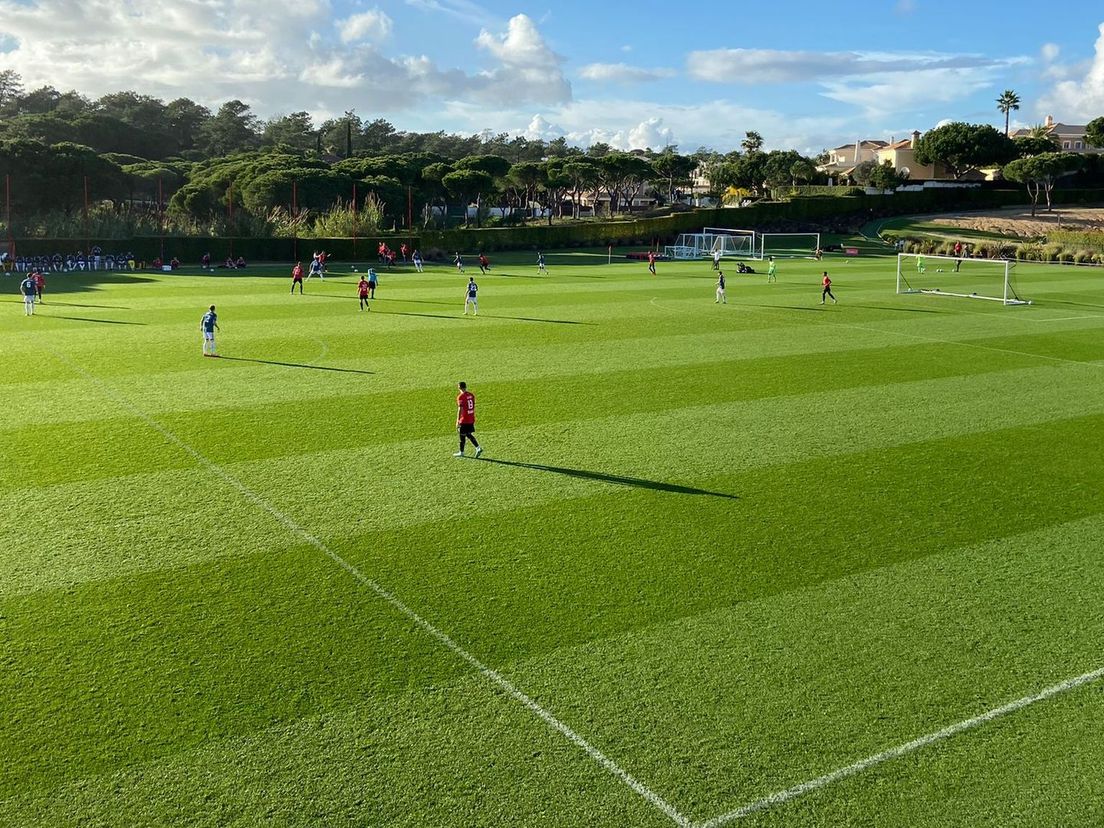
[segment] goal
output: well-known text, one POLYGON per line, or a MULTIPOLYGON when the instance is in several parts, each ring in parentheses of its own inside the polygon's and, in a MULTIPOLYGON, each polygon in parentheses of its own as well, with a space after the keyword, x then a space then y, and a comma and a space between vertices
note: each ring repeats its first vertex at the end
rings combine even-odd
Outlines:
POLYGON ((1006 305, 1030 305, 1030 301, 1022 298, 1016 290, 1015 261, 1005 259, 989 259, 957 258, 952 256, 900 253, 897 257, 896 294, 920 293, 996 301, 1006 305))
POLYGON ((704 228, 702 232, 680 234, 677 238, 675 244, 665 246, 664 252, 671 259, 696 259, 719 252, 723 256, 743 256, 754 259, 756 252, 756 232, 752 230, 735 230, 716 228, 704 228))
POLYGON ((817 251, 821 249, 821 240, 820 233, 814 232, 807 233, 764 233, 760 235, 760 248, 758 258, 765 259, 771 256, 778 258, 814 257, 817 251))
POLYGON ((758 234, 756 230, 741 229, 715 228, 705 227, 701 233, 709 242, 709 254, 720 252, 722 256, 732 256, 754 258, 757 254, 757 244, 758 234))

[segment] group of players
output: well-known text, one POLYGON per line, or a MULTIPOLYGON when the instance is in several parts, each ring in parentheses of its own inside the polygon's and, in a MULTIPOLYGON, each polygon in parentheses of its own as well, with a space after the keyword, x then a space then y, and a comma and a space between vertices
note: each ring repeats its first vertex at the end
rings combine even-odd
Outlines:
MULTIPOLYGON (((459 449, 453 456, 464 457, 467 441, 475 448, 475 457, 479 458, 484 451, 475 437, 475 397, 461 381, 457 401, 457 429, 459 436, 459 449)), ((203 338, 203 356, 216 357, 215 332, 219 330, 215 305, 211 305, 201 319, 200 328, 203 338)), ((324 280, 326 253, 314 253, 309 272, 305 277, 301 262, 297 262, 292 270, 292 295, 298 283, 302 295, 304 279, 314 275, 324 280)), ((361 310, 371 310, 370 301, 374 299, 379 277, 373 267, 368 272, 361 276, 357 284, 357 292, 361 310)), ((720 266, 721 258, 719 254, 713 256, 713 269, 717 272, 716 295, 715 303, 727 304, 725 275, 720 266)), ((474 316, 478 314, 478 285, 471 275, 465 288, 464 316, 470 307, 474 316)), ((823 271, 821 305, 828 299, 837 301, 831 290, 832 282, 827 271, 823 271)), ((777 263, 772 255, 768 260, 767 283, 777 282, 777 263)), ((490 263, 485 254, 477 256, 481 272, 489 273, 490 263)), ((537 254, 538 272, 547 274, 546 260, 542 251, 537 254)), ((459 274, 464 272, 463 257, 457 251, 453 260, 459 274)), ((655 263, 658 257, 653 251, 648 258, 649 273, 656 274, 655 263)), ((744 273, 755 273, 753 269, 745 265, 740 270, 744 273)), ((26 282, 34 289, 34 281, 29 276, 26 282)), ((415 260, 420 266, 420 256, 414 250, 415 260)))

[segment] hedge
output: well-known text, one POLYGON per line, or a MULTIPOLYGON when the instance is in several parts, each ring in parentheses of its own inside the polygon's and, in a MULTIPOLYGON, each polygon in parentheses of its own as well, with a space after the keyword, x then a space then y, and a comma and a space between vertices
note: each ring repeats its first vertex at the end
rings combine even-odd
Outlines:
MULTIPOLYGON (((348 238, 325 239, 165 237, 165 257, 176 256, 185 262, 196 262, 205 251, 217 261, 232 253, 253 261, 288 261, 305 258, 313 249, 324 249, 340 261, 373 259, 378 241, 385 240, 396 251, 403 240, 424 250, 473 252, 518 249, 560 249, 569 247, 640 246, 671 243, 682 232, 697 232, 704 227, 761 229, 765 227, 803 225, 815 227, 826 220, 853 217, 865 219, 895 216, 1025 205, 1028 197, 1022 189, 977 188, 973 189, 944 188, 884 195, 849 194, 815 195, 778 202, 758 202, 743 208, 708 208, 645 219, 497 228, 461 228, 443 231, 423 231, 415 235, 380 233, 355 240, 348 238)), ((90 246, 84 239, 29 239, 16 241, 16 251, 23 255, 76 252, 98 244, 94 238, 90 246)), ((98 242, 105 252, 131 251, 140 258, 150 260, 158 255, 162 245, 159 237, 134 237, 130 239, 98 242)), ((1055 204, 1104 202, 1104 190, 1056 190, 1051 197, 1055 204)))

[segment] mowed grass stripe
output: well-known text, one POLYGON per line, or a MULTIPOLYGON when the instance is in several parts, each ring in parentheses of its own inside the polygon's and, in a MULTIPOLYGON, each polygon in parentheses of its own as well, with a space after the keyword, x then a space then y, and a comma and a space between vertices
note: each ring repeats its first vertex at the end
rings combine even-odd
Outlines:
MULTIPOLYGON (((695 802, 691 817, 705 820, 983 712, 1104 664, 1098 645, 1104 624, 1096 608, 1104 595, 1104 576, 1094 561, 1104 538, 1104 514, 937 553, 784 593, 743 601, 711 612, 568 649, 516 665, 510 675, 542 697, 553 698, 569 718, 586 721, 588 729, 679 803, 695 802)), ((847 794, 870 808, 881 795, 858 786, 847 794)), ((1104 755, 1104 746, 1070 744, 1070 754, 1104 755)), ((1001 764, 1003 758, 980 748, 974 755, 979 763, 1001 764)), ((969 733, 954 738, 968 744, 979 736, 969 733)), ((930 519, 917 509, 917 520, 930 519)))
MULTIPOLYGON (((826 464, 850 454, 877 456, 881 450, 912 445, 920 454, 931 441, 1003 433, 1008 426, 1059 424, 1073 411, 1104 412, 1101 385, 1086 382, 1072 392, 1068 387, 1087 369, 1073 366, 1013 373, 1019 382, 1009 384, 1007 376, 966 377, 874 389, 853 389, 787 398, 772 398, 665 412, 503 429, 483 434, 492 451, 487 458, 534 465, 537 469, 483 462, 464 466, 450 456, 455 447, 448 435, 422 440, 232 464, 232 472, 323 537, 340 537, 350 530, 389 530, 474 514, 493 513, 630 488, 632 479, 655 487, 696 486, 746 498, 756 496, 736 481, 742 472, 809 461, 826 464), (861 430, 847 426, 857 409, 871 412, 861 430), (623 443, 608 447, 602 435, 618 433, 623 443), (681 435, 677 444, 656 438, 662 433, 681 435)), ((114 432, 124 458, 136 440, 149 447, 148 463, 177 463, 173 471, 38 488, 19 487, 0 498, 0 506, 11 519, 0 531, 0 542, 12 552, 3 563, 2 591, 23 592, 191 561, 204 554, 202 526, 221 526, 240 506, 208 498, 203 475, 194 472, 193 461, 161 438, 145 440, 122 427, 114 432), (65 504, 65 508, 41 508, 42 503, 65 504)), ((244 552, 269 537, 235 519, 224 531, 236 531, 244 552)), ((222 444, 200 446, 218 462, 228 462, 222 444)), ((211 557, 227 553, 211 548, 211 557)))
MULTIPOLYGON (((739 468, 748 460, 744 445, 759 453, 769 447, 782 463, 788 451, 807 451, 831 427, 833 451, 860 450, 874 443, 890 445, 940 434, 987 430, 1018 422, 1033 422, 1099 410, 1104 401, 1104 384, 1093 381, 1099 368, 1072 364, 972 376, 956 376, 867 387, 844 387, 821 392, 666 409, 661 401, 653 413, 627 413, 624 400, 631 400, 630 412, 639 407, 635 399, 611 394, 605 398, 616 413, 608 418, 592 417, 569 429, 566 423, 581 412, 576 397, 558 405, 559 421, 516 397, 499 400, 491 388, 481 392, 484 432, 511 431, 497 440, 498 456, 577 464, 579 450, 532 453, 532 446, 583 446, 588 457, 632 473, 662 450, 654 435, 696 433, 699 452, 681 452, 677 464, 659 458, 649 474, 692 476, 739 468), (608 446, 594 431, 609 424, 625 442, 608 446), (872 409, 862 431, 848 428, 857 411, 872 409), (742 440, 732 440, 733 430, 743 433, 742 440)), ((186 468, 194 461, 161 438, 135 440, 150 427, 133 416, 107 421, 57 425, 19 432, 17 439, 0 442, 0 455, 5 461, 2 488, 17 490, 66 482, 137 474, 144 470, 186 468)), ((445 445, 453 410, 425 394, 412 401, 421 406, 385 423, 357 418, 332 431, 307 411, 288 420, 263 416, 238 428, 238 418, 214 415, 161 417, 159 421, 187 442, 193 442, 218 463, 236 463, 272 456, 304 455, 311 446, 328 450, 332 432, 357 445, 381 445, 437 433, 445 445)), ((600 408, 587 406, 586 414, 599 413, 600 408)), ((661 386, 650 391, 662 398, 661 386)))
POLYGON ((27 790, 0 802, 0 823, 24 826, 171 824, 210 825, 272 823, 288 826, 351 824, 409 826, 464 824, 470 826, 595 824, 664 828, 670 821, 511 701, 492 694, 477 680, 462 680, 430 690, 393 694, 377 703, 359 705, 267 728, 248 735, 208 740, 201 746, 161 758, 132 763, 125 769, 48 788, 27 790))
MULTIPOLYGON (((1035 528, 1039 521, 1018 507, 1023 500, 1060 523, 1104 512, 1099 486, 1077 490, 1078 462, 1054 456, 1057 445, 1094 462, 1102 450, 1087 426, 1099 427, 1099 420, 993 434, 853 457, 760 470, 731 481, 748 495, 738 503, 707 495, 671 502, 678 494, 647 489, 591 502, 564 502, 533 510, 470 517, 414 530, 333 539, 335 551, 371 575, 492 666, 514 664, 543 653, 771 595, 1035 528), (896 478, 897 470, 927 463, 949 469, 940 491, 896 478), (1010 440, 1025 445, 1022 465, 997 471, 986 467, 984 457, 1010 440), (824 493, 838 490, 851 481, 850 498, 825 510, 824 493), (1004 486, 1019 493, 1016 502, 1002 496, 1004 486)), ((21 668, 0 674, 0 687, 18 711, 0 723, 0 741, 10 753, 0 785, 12 794, 27 784, 49 784, 55 773, 83 775, 213 737, 247 732, 281 719, 334 709, 347 699, 407 686, 430 687, 462 666, 438 663, 432 650, 407 639, 417 631, 312 549, 295 548, 73 587, 67 590, 4 598, 0 611, 7 623, 3 657, 21 668), (413 651, 436 666, 411 660, 413 651)))
MULTIPOLYGON (((696 354, 696 361, 655 360, 656 366, 644 373, 634 355, 635 369, 612 370, 613 365, 555 363, 560 373, 524 381, 510 381, 497 370, 498 380, 481 386, 493 408, 493 421, 523 425, 530 422, 566 419, 579 414, 579 399, 588 399, 587 414, 596 415, 636 410, 636 399, 654 397, 654 408, 683 407, 704 402, 762 398, 862 386, 878 380, 879 384, 1004 371, 1039 364, 1034 357, 1010 354, 982 363, 963 350, 922 343, 849 353, 842 369, 838 353, 719 360, 713 349, 696 354)), ((238 430, 268 438, 274 424, 286 423, 302 451, 317 450, 319 439, 326 445, 355 445, 384 435, 391 440, 406 439, 426 428, 439 432, 439 414, 449 403, 452 372, 442 371, 436 386, 410 391, 396 386, 372 388, 371 374, 327 375, 313 387, 329 393, 310 394, 299 377, 305 371, 313 380, 318 372, 305 368, 284 380, 281 397, 247 405, 233 391, 241 385, 223 379, 214 395, 203 387, 185 388, 178 377, 164 377, 155 390, 151 384, 128 388, 128 392, 164 419, 169 428, 186 428, 197 419, 227 440, 238 430), (394 423, 393 411, 403 411, 405 418, 394 423), (365 434, 365 420, 371 423, 371 434, 365 434)), ((54 451, 67 445, 85 446, 81 431, 110 427, 118 420, 119 404, 101 393, 90 393, 84 378, 56 386, 38 384, 32 393, 18 395, 0 434, 8 432, 16 443, 28 425, 37 436, 22 447, 54 451), (65 413, 58 423, 37 416, 42 405, 65 413)), ((637 353, 641 361, 655 350, 649 346, 637 353)), ((293 364, 275 365, 286 377, 293 364)))

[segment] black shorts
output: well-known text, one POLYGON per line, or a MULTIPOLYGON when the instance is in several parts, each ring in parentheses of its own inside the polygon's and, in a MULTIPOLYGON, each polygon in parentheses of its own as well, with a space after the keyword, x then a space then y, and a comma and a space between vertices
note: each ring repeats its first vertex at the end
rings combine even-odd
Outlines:
POLYGON ((458 432, 465 436, 474 434, 475 428, 475 423, 462 423, 458 425, 458 432))

